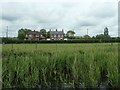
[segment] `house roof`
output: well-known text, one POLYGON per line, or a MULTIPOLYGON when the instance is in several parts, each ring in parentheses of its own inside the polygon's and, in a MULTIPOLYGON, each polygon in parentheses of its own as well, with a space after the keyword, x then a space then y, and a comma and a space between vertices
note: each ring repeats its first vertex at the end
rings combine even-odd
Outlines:
POLYGON ((38 34, 36 35, 41 34, 40 32, 36 31, 30 31, 26 34, 38 34))
POLYGON ((65 33, 61 31, 50 31, 50 34, 53 34, 58 35, 56 34, 60 35, 63 35, 65 33))

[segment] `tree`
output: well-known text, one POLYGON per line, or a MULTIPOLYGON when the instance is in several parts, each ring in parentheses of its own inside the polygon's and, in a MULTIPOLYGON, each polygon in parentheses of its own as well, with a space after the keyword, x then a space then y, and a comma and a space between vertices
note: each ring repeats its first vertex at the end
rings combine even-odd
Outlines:
POLYGON ((71 30, 67 31, 67 37, 74 37, 75 32, 71 30))
POLYGON ((96 35, 96 38, 99 39, 108 39, 112 38, 108 35, 98 34, 100 35, 96 35))
POLYGON ((97 37, 93 36, 92 38, 95 39, 97 37))
POLYGON ((108 34, 109 32, 107 27, 106 26, 104 29, 104 35, 106 36, 110 35, 108 34))
POLYGON ((41 29, 40 32, 45 38, 47 35, 46 30, 45 29, 41 29))
POLYGON ((18 36, 19 39, 22 40, 25 38, 25 32, 23 31, 19 31, 18 36))
POLYGON ((27 32, 32 31, 29 29, 25 29, 21 28, 20 30, 19 28, 18 35, 18 39, 23 40, 25 39, 25 36, 27 32))
POLYGON ((48 31, 46 35, 47 38, 50 38, 50 31, 48 31))
POLYGON ((75 34, 75 32, 71 30, 70 29, 67 33, 75 34))
POLYGON ((84 35, 83 38, 92 38, 88 35, 84 35))

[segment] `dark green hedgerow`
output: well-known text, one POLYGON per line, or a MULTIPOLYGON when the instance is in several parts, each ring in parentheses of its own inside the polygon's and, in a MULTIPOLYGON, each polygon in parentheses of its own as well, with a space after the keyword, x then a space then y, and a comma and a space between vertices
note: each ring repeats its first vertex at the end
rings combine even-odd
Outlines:
POLYGON ((3 38, 2 41, 3 43, 10 44, 14 44, 27 43, 103 43, 116 42, 120 42, 120 39, 78 39, 64 40, 49 40, 51 41, 45 40, 38 40, 40 41, 36 40, 23 40, 8 38, 3 38))

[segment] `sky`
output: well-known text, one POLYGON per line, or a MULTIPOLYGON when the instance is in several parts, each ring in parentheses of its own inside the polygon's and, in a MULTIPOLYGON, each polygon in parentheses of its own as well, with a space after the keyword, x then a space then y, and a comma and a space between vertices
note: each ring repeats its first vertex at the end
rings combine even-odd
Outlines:
POLYGON ((17 37, 18 33, 18 30, 22 28, 26 28, 38 31, 43 28, 47 30, 52 29, 53 31, 56 29, 60 30, 64 29, 65 34, 68 30, 74 30, 76 34, 74 35, 79 36, 85 36, 83 35, 87 34, 87 28, 88 30, 88 34, 91 36, 95 36, 99 34, 103 34, 104 32, 104 28, 107 27, 108 27, 110 36, 114 37, 118 36, 118 1, 116 0, 99 0, 101 1, 95 0, 49 0, 21 0, 16 2, 15 0, 3 0, 5 1, 0 1, 0 37, 5 37, 6 35, 7 27, 8 25, 8 36, 11 37, 17 37))

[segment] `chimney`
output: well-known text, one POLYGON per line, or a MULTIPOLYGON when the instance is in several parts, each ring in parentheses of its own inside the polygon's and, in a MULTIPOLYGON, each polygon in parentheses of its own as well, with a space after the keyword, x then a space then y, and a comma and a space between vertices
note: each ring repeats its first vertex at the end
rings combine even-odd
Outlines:
POLYGON ((57 29, 56 30, 57 32, 57 29))
POLYGON ((35 30, 34 31, 35 33, 35 30))
POLYGON ((48 30, 51 31, 51 29, 48 30))
POLYGON ((64 32, 63 28, 62 31, 63 32, 64 32))

